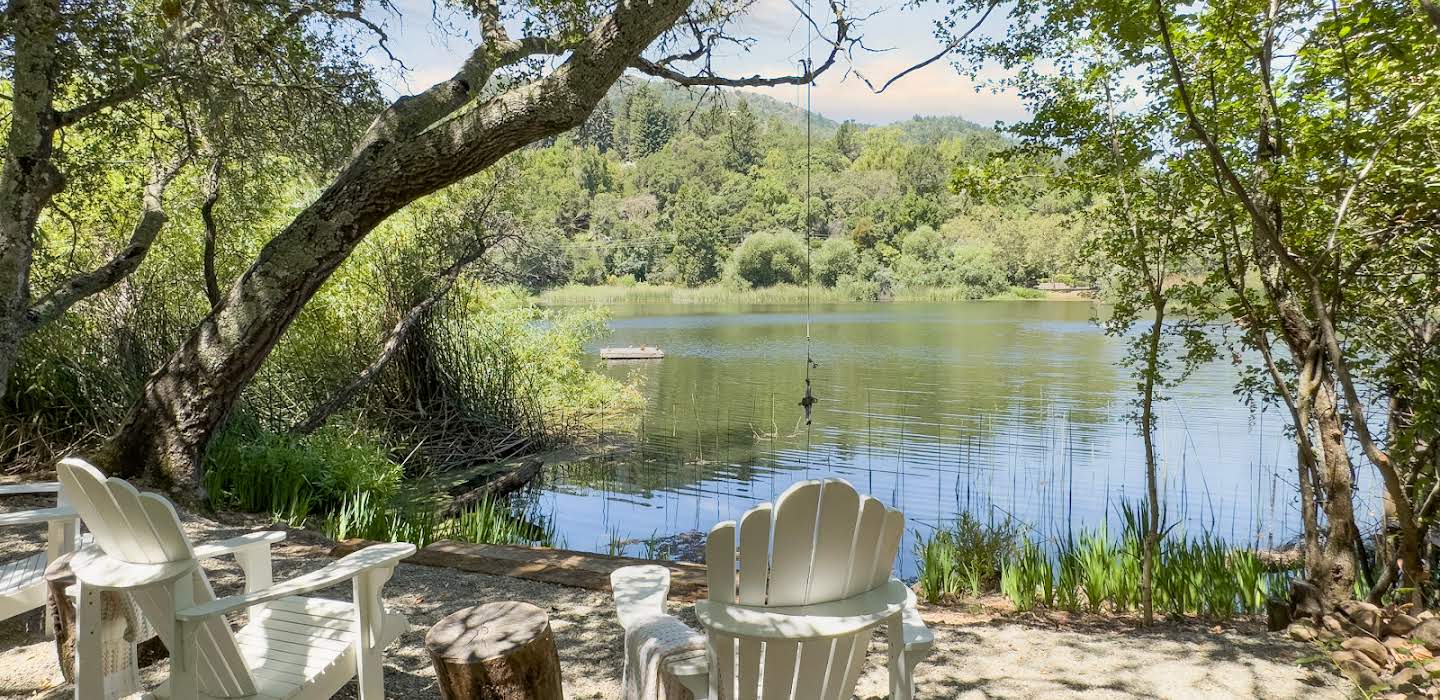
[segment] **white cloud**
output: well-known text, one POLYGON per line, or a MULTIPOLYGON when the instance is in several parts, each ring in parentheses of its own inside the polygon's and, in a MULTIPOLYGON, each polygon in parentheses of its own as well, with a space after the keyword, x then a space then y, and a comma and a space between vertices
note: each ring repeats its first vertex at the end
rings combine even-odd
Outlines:
MULTIPOLYGON (((901 79, 880 94, 874 94, 857 75, 844 76, 839 66, 822 76, 813 89, 811 106, 815 112, 837 120, 852 119, 863 122, 882 124, 907 119, 915 115, 957 115, 984 125, 991 125, 997 120, 1012 121, 1025 118, 1025 111, 1018 96, 1010 92, 995 93, 987 86, 976 92, 974 81, 958 74, 948 62, 942 59, 901 79)), ((910 58, 892 54, 866 63, 861 69, 876 86, 923 58, 910 58)), ((753 90, 803 107, 804 95, 793 86, 780 88, 753 90)), ((783 66, 774 66, 773 70, 784 70, 783 66)))

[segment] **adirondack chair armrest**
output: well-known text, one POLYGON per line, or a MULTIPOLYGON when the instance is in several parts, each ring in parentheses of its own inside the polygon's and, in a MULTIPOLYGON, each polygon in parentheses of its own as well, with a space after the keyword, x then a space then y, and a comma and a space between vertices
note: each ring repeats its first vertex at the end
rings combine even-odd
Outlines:
POLYGON ((902 615, 906 607, 914 605, 914 593, 900 581, 892 579, 884 585, 850 598, 810 605, 765 607, 729 604, 711 600, 700 600, 695 605, 697 617, 707 630, 743 637, 780 640, 832 638, 854 634, 902 615))
POLYGON ((225 540, 216 542, 201 544, 194 547, 194 552, 197 559, 211 559, 238 553, 250 548, 267 548, 272 544, 283 541, 286 537, 286 533, 279 531, 263 531, 248 533, 225 540))
POLYGON ((928 654, 934 642, 934 634, 925 624, 913 602, 905 606, 901 620, 903 648, 906 653, 928 654))
POLYGON ((365 548, 344 557, 316 571, 256 591, 233 595, 177 611, 174 617, 183 622, 193 622, 204 618, 225 614, 283 598, 311 593, 351 580, 369 570, 393 567, 416 551, 416 546, 408 543, 386 543, 365 548))
POLYGON ((153 564, 125 562, 108 556, 98 546, 90 544, 77 551, 71 561, 71 568, 79 582, 85 585, 101 589, 119 590, 143 587, 171 581, 189 573, 197 567, 194 559, 153 564))
POLYGON ((0 485, 0 496, 27 495, 33 495, 59 493, 60 486, 59 482, 26 482, 28 483, 6 484, 0 485))
POLYGON ((618 618, 622 627, 628 629, 641 620, 665 613, 665 607, 671 582, 670 569, 660 565, 637 565, 623 567, 616 570, 610 576, 612 593, 618 618))
POLYGON ((11 526, 41 524, 56 522, 73 521, 79 517, 75 509, 66 506, 31 510, 0 514, 0 526, 11 526))

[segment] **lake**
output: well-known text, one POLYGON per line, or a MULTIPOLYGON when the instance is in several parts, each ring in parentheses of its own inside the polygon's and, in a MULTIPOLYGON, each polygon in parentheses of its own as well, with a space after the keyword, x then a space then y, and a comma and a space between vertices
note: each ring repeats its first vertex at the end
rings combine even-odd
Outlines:
MULTIPOLYGON (((909 524, 899 574, 914 576, 913 538, 968 512, 986 521, 1012 518, 1027 525, 1036 540, 1052 540, 1078 528, 1118 527, 1118 503, 1144 497, 1143 445, 1128 415, 1136 384, 1120 364, 1125 342, 1106 336, 1091 320, 1095 306, 1075 301, 988 301, 976 302, 816 305, 808 314, 803 306, 629 304, 613 305, 612 334, 590 347, 654 345, 666 351, 664 360, 597 363, 608 375, 639 381, 646 403, 642 415, 629 417, 634 443, 626 450, 555 468, 538 504, 568 548, 612 552, 624 540, 626 554, 644 556, 642 540, 709 528, 777 495, 797 480, 835 475, 905 512, 909 524), (813 392, 818 399, 811 426, 804 425, 798 404, 804 392, 807 318, 810 324, 813 392)), ((1301 526, 1293 486, 1294 452, 1279 411, 1252 411, 1233 391, 1240 371, 1228 359, 1202 367, 1161 405, 1157 435, 1168 520, 1194 532, 1205 529, 1233 541, 1274 547, 1291 539, 1301 526)))

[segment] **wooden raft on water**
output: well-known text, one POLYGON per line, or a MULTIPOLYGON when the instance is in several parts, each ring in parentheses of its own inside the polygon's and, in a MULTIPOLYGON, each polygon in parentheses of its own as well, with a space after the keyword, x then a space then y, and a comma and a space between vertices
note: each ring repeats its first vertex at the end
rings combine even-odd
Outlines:
POLYGON ((602 359, 611 360, 661 359, 665 356, 664 352, 657 347, 649 346, 633 347, 601 348, 600 355, 602 359))

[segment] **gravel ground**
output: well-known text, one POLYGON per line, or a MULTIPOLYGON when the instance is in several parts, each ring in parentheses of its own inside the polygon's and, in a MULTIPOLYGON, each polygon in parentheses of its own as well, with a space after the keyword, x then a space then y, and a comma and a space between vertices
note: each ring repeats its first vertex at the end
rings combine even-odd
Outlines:
MULTIPOLYGON (((1077 625, 1051 619, 962 615, 936 610, 928 615, 937 634, 936 651, 917 670, 919 698, 1291 698, 1338 699, 1347 697, 1336 676, 1305 669, 1294 663, 1307 649, 1273 635, 1208 629, 1199 625, 1165 626, 1149 632, 1101 624, 1077 625)), ((407 615, 411 628, 387 651, 385 674, 387 696, 415 700, 439 697, 423 642, 425 630, 445 615, 463 607, 494 600, 524 600, 548 610, 560 653, 567 698, 618 698, 622 661, 621 630, 615 620, 608 593, 423 566, 401 565, 385 589, 386 605, 407 615)), ((59 683, 52 645, 42 638, 38 611, 0 623, 0 697, 58 699, 69 695, 59 683)), ((274 551, 277 581, 324 566, 329 543, 310 533, 296 531, 274 551)), ((225 523, 190 517, 186 524, 197 541, 223 538, 260 528, 258 521, 237 518, 225 523)), ((872 644, 870 665, 856 693, 861 699, 886 696, 882 641, 872 644)), ((38 546, 35 532, 0 531, 0 561, 38 546)), ((218 594, 235 591, 241 583, 239 568, 227 559, 208 566, 218 594)), ((164 676, 163 662, 143 672, 147 685, 164 676)), ((335 598, 349 598, 348 585, 327 592, 335 598)), ((353 684, 335 697, 354 698, 353 684)), ((6 507, 24 505, 7 499, 6 507)))

